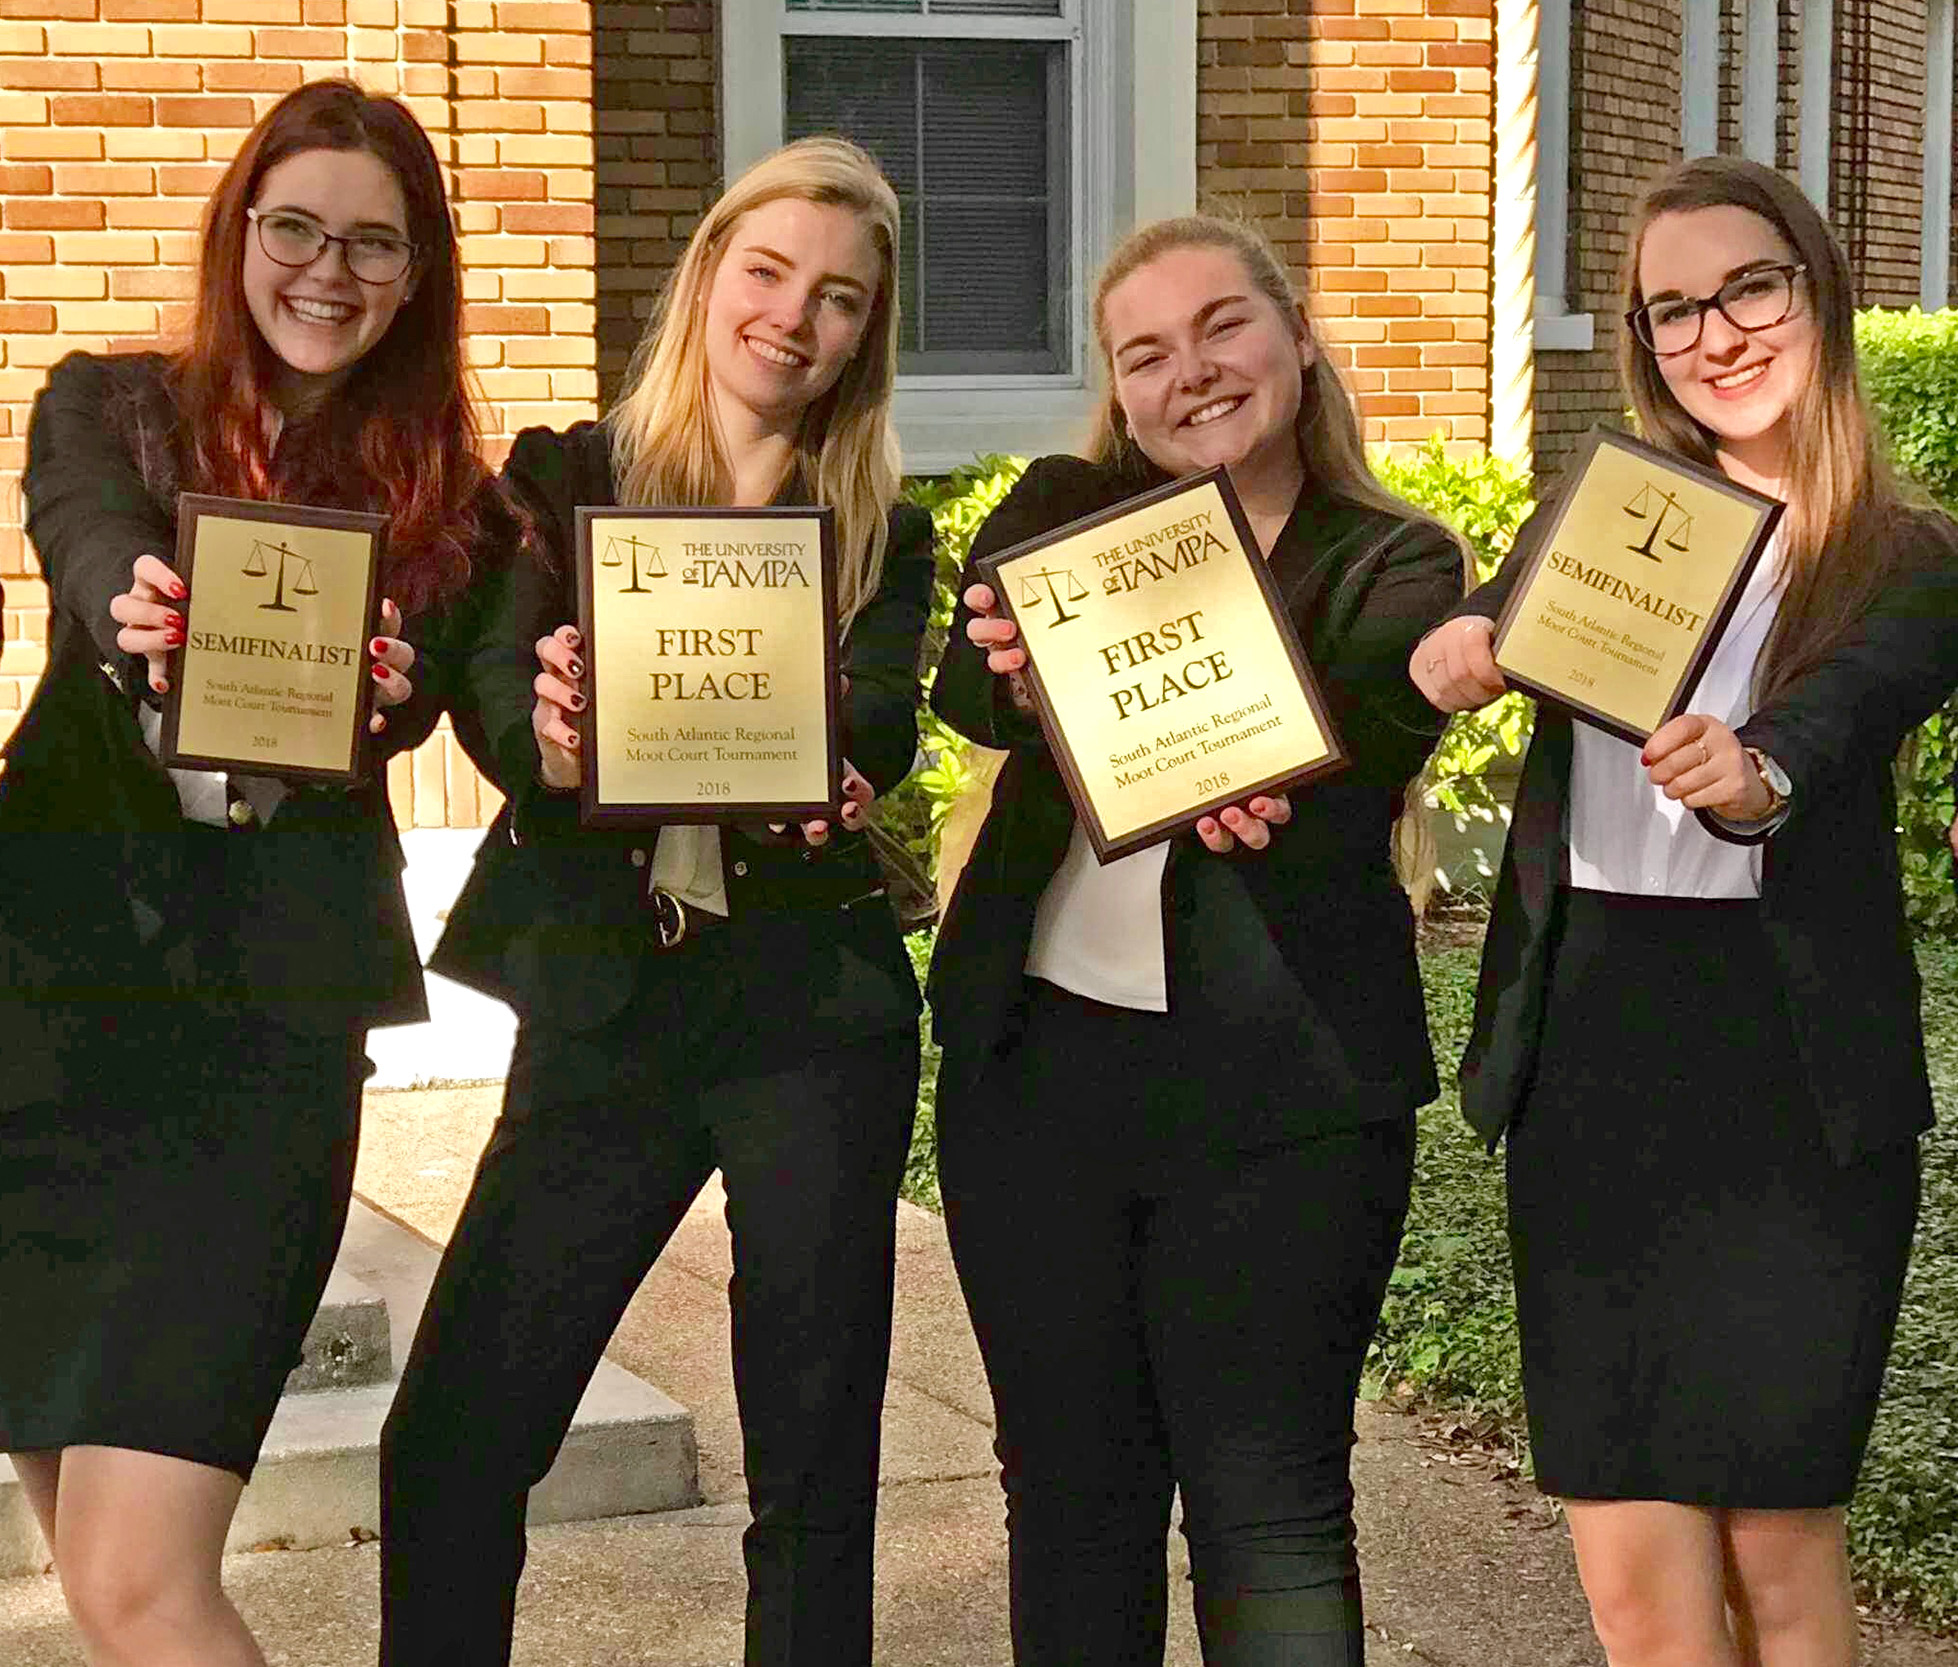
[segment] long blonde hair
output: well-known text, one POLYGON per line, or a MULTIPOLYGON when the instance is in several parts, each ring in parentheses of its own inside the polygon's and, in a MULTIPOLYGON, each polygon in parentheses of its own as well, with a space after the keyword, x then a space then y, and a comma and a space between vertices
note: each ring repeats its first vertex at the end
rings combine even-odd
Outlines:
POLYGON ((1467 548, 1455 532, 1389 492, 1374 477, 1367 463, 1360 422, 1352 395, 1314 333, 1309 317, 1268 239, 1255 225, 1209 213, 1146 222, 1122 239, 1103 266, 1094 293, 1092 323, 1100 355, 1105 392, 1094 417, 1085 455, 1093 462, 1139 471, 1148 463, 1130 434, 1117 393, 1105 310, 1111 291, 1135 272, 1165 254, 1187 248, 1219 249, 1236 256, 1252 283, 1315 350, 1305 371, 1296 428, 1300 457, 1309 478, 1339 498, 1392 515, 1442 526, 1463 552, 1467 580, 1467 548))
MULTIPOLYGON (((1757 667, 1755 696, 1764 703, 1820 662, 1869 607, 1882 585, 1908 553, 1908 544, 1886 534, 1912 507, 1881 453, 1858 373, 1854 327, 1854 283, 1846 258, 1820 214, 1794 184, 1762 164, 1731 156, 1707 156, 1676 164, 1648 187, 1635 208, 1620 277, 1622 311, 1629 314, 1643 304, 1639 267, 1643 236, 1662 214, 1723 206, 1743 207, 1772 225, 1806 267, 1796 292, 1817 323, 1817 362, 1790 409, 1786 480, 1790 492, 1781 557, 1788 587, 1757 667)), ((1623 326, 1617 350, 1621 375, 1646 438, 1691 460, 1717 469, 1717 436, 1680 407, 1652 354, 1623 326)))
POLYGON ((836 509, 839 618, 845 628, 880 584, 887 537, 887 516, 902 483, 897 444, 889 419, 898 355, 897 283, 900 210, 894 193, 868 153, 844 139, 817 136, 792 142, 754 164, 729 186, 697 227, 633 355, 625 391, 608 415, 616 491, 622 505, 707 506, 718 500, 732 471, 714 417, 701 324, 713 279, 737 221, 750 211, 784 197, 846 208, 859 215, 880 255, 880 276, 861 343, 834 385, 804 413, 796 441, 796 465, 818 503, 836 509))

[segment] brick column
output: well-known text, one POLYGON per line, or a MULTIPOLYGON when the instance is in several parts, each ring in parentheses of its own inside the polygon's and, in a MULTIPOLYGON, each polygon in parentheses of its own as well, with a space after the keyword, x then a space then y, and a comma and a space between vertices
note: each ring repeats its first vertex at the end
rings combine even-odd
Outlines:
POLYGON ((1202 0, 1199 19, 1199 193, 1204 200, 1241 206, 1261 219, 1310 296, 1323 332, 1359 393, 1369 442, 1413 442, 1437 432, 1458 448, 1485 443, 1488 435, 1489 230, 1493 106, 1491 0, 1202 0))

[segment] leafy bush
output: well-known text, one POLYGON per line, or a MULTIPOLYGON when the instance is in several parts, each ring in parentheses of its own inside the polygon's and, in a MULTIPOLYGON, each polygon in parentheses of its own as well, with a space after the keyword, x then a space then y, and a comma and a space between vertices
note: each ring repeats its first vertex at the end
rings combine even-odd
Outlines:
MULTIPOLYGON (((1857 334, 1860 367, 1893 459, 1899 470, 1953 515, 1958 517, 1958 310, 1925 314, 1915 308, 1905 311, 1871 310, 1858 315, 1857 334)), ((1925 725, 1898 765, 1899 849, 1907 908, 1914 928, 1920 933, 1958 940, 1958 896, 1954 895, 1952 858, 1945 834, 1953 818, 1952 769, 1958 761, 1958 698, 1925 725)))
POLYGON ((1925 314, 1914 308, 1907 311, 1869 310, 1857 316, 1857 342, 1860 368, 1897 468, 1953 513, 1958 513, 1958 309, 1925 314))
MULTIPOLYGON (((970 745, 922 704, 917 715, 920 765, 900 786, 878 800, 872 832, 901 891, 907 917, 921 919, 933 913, 932 885, 940 836, 948 810, 971 785, 970 745)), ((976 531, 1025 470, 1025 459, 988 455, 945 476, 916 479, 907 484, 906 500, 930 511, 935 525, 937 574, 921 661, 927 693, 942 655, 956 604, 956 586, 976 531)))
MULTIPOLYGON (((1466 538, 1474 555, 1477 584, 1492 576, 1511 546, 1515 533, 1535 507, 1533 480, 1525 470, 1486 453, 1451 458, 1438 434, 1416 449, 1372 458, 1375 475, 1389 490, 1452 526, 1466 538)), ((1510 694, 1481 709, 1454 716, 1417 782, 1418 799, 1428 812, 1452 815, 1458 832, 1472 823, 1507 822, 1508 810, 1488 784, 1487 772, 1498 757, 1519 758, 1531 734, 1535 704, 1521 694, 1510 694)), ((1459 876, 1443 880, 1459 890, 1459 876)))

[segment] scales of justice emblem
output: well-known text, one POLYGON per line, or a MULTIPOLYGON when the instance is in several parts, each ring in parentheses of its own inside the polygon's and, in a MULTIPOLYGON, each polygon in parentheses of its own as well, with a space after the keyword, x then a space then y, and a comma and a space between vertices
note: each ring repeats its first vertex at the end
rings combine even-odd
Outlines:
POLYGON ((288 561, 298 564, 290 582, 294 596, 312 596, 318 594, 312 559, 301 556, 285 543, 254 539, 241 572, 244 577, 263 578, 271 573, 271 557, 277 555, 278 564, 274 598, 257 606, 263 611, 297 612, 296 608, 285 600, 288 561))
POLYGON ((1626 549, 1655 561, 1665 559, 1654 551, 1653 545, 1663 532, 1665 548, 1682 553, 1689 551, 1693 516, 1685 510, 1673 493, 1647 483, 1622 506, 1625 513, 1637 520, 1651 522, 1642 543, 1627 544, 1626 549), (1653 507, 1655 498, 1659 503, 1655 514, 1653 507))
POLYGON ((1079 581, 1072 568, 1043 568, 1020 577, 1020 601, 1021 607, 1035 607, 1044 601, 1051 602, 1056 611, 1053 623, 1055 627, 1081 617, 1079 613, 1069 612, 1065 604, 1086 599, 1090 593, 1079 581))
POLYGON ((644 578, 663 578, 669 575, 656 544, 633 535, 613 535, 608 537, 599 564, 607 568, 630 567, 629 582, 621 586, 618 594, 650 594, 650 588, 642 581, 640 563, 642 550, 647 555, 644 578))

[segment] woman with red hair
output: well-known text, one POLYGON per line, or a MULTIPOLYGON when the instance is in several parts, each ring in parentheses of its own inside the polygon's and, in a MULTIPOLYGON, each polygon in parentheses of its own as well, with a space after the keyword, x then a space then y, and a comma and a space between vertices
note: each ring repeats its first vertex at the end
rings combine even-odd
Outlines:
POLYGON ((175 354, 70 355, 54 368, 31 417, 23 494, 52 601, 47 675, 8 748, 0 811, 16 883, 0 916, 0 1173, 1 1449, 10 1453, 46 1536, 91 1664, 251 1667, 264 1659, 220 1587, 221 1556, 232 1515, 333 1262, 350 1198, 367 1028, 426 1016, 383 775, 386 757, 426 737, 446 697, 443 650, 492 587, 468 582, 478 541, 514 547, 476 442, 461 366, 459 257, 434 150, 405 107, 337 80, 298 88, 259 122, 220 181, 206 213, 195 324, 175 354), (182 491, 384 513, 389 520, 379 628, 369 645, 378 697, 365 776, 351 788, 306 786, 238 773, 167 771, 158 758, 158 703, 184 635, 185 582, 167 563, 182 491))

